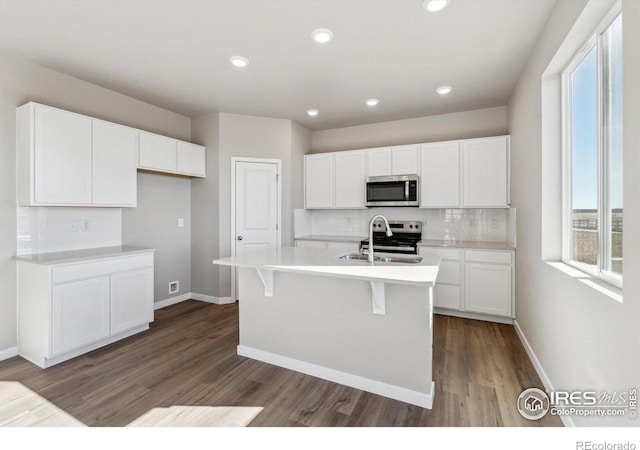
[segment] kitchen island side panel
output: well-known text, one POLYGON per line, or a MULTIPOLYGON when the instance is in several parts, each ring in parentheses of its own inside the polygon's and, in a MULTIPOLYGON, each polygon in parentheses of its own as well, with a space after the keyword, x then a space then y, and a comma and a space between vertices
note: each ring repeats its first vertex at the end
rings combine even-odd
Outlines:
POLYGON ((371 285, 366 281, 274 271, 274 297, 265 297, 263 285, 255 269, 238 268, 239 282, 240 334, 240 347, 244 346, 425 394, 432 393, 432 330, 430 288, 386 283, 386 315, 372 314, 371 285))

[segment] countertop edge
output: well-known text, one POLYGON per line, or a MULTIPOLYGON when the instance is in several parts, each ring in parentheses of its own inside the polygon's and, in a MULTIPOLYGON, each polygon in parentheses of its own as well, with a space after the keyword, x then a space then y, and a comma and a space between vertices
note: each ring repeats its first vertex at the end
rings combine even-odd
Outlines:
POLYGON ((338 272, 328 271, 324 271, 309 269, 304 266, 290 266, 268 265, 251 264, 220 260, 213 260, 213 264, 234 267, 245 268, 259 270, 275 271, 313 275, 337 278, 344 278, 362 281, 379 282, 394 284, 409 285, 421 287, 433 287, 435 284, 435 278, 437 278, 437 270, 433 281, 422 281, 402 280, 385 277, 379 277, 368 275, 347 274, 338 272))
POLYGON ((30 258, 31 255, 19 255, 13 256, 13 259, 17 261, 35 264, 45 266, 54 265, 58 265, 88 261, 119 257, 138 254, 151 253, 155 252, 156 248, 135 248, 137 249, 126 250, 118 252, 92 255, 79 256, 61 257, 62 258, 44 261, 30 258))

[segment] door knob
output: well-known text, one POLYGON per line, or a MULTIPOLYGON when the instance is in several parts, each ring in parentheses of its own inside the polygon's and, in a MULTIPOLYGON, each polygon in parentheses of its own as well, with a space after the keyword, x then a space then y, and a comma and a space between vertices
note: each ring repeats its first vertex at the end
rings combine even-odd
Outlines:
POLYGON ((238 240, 240 241, 243 240, 243 236, 238 236, 237 239, 238 240))

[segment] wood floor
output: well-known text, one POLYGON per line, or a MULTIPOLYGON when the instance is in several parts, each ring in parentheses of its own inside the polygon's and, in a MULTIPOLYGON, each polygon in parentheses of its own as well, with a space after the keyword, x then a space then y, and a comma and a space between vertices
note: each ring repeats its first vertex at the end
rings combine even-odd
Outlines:
POLYGON ((434 316, 434 378, 436 389, 433 410, 428 410, 238 356, 235 352, 238 341, 238 305, 212 305, 192 300, 156 311, 156 320, 149 331, 44 370, 18 357, 0 363, 0 381, 17 381, 85 424, 91 426, 125 426, 154 408, 168 408, 174 406, 243 406, 264 408, 249 425, 254 426, 563 426, 557 417, 548 415, 540 421, 530 422, 521 417, 515 407, 517 397, 524 388, 542 385, 513 328, 506 325, 442 316, 434 316))

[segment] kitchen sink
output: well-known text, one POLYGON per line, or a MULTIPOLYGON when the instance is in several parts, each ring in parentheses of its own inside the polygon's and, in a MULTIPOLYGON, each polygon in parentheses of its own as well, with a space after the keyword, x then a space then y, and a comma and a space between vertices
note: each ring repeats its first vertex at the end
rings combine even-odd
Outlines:
MULTIPOLYGON (((423 258, 421 257, 380 256, 374 256, 374 262, 409 263, 415 264, 421 262, 423 258)), ((367 261, 369 257, 365 254, 359 253, 350 253, 348 254, 340 255, 338 259, 354 260, 367 261)))

